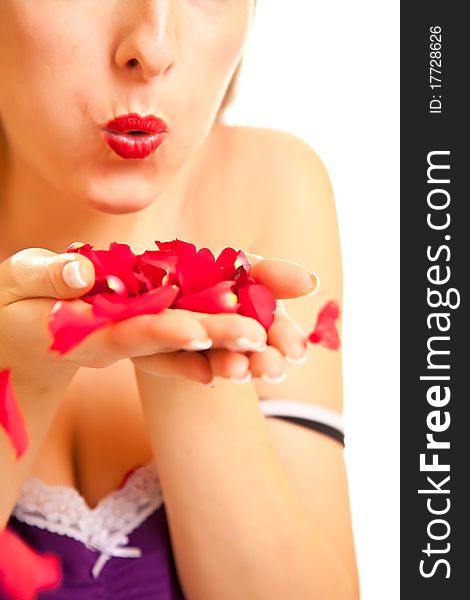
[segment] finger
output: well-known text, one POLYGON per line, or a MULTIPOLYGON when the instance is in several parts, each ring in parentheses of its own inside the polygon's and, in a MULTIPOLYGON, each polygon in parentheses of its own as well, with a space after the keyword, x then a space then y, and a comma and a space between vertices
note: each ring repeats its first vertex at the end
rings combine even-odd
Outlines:
POLYGON ((7 259, 0 264, 0 305, 6 306, 17 301, 30 298, 47 297, 61 299, 75 298, 81 296, 92 288, 95 280, 95 272, 94 267, 90 260, 83 256, 73 253, 59 254, 40 248, 28 248, 17 253, 7 259))
POLYGON ((298 263, 289 260, 278 258, 265 258, 259 255, 247 253, 246 254, 252 266, 250 275, 259 283, 268 287, 275 298, 284 298, 288 299, 306 295, 313 295, 318 291, 320 283, 319 278, 316 274, 310 272, 298 263))
POLYGON ((250 360, 246 355, 238 352, 234 352, 222 349, 213 349, 203 352, 210 364, 213 375, 219 377, 230 378, 235 383, 245 383, 251 379, 250 360))
POLYGON ((290 317, 281 300, 276 300, 277 307, 274 313, 275 318, 268 332, 268 344, 276 348, 285 356, 285 360, 292 364, 303 364, 307 359, 307 345, 308 335, 296 321, 290 317))
MULTIPOLYGON (((264 349, 267 338, 266 331, 260 323, 251 317, 249 317, 235 313, 220 313, 214 314, 190 311, 192 317, 196 318, 205 329, 209 338, 213 340, 212 348, 227 349, 237 351, 260 351, 264 349)), ((170 309, 178 314, 187 314, 187 311, 180 309, 170 309)))
POLYGON ((251 372, 253 377, 259 377, 267 383, 280 383, 286 378, 287 374, 285 360, 279 350, 271 346, 267 346, 266 350, 260 353, 253 353, 249 355, 251 372))
MULTIPOLYGON (((187 311, 179 311, 177 315, 173 309, 167 309, 156 315, 141 315, 106 325, 90 334, 83 342, 66 354, 67 360, 85 366, 103 367, 123 358, 129 358, 150 355, 163 352, 168 353, 184 349, 191 351, 206 349, 212 345, 212 340, 208 339, 207 333, 203 325, 187 311)), ((74 310, 91 313, 92 306, 77 299, 73 302, 74 310)))
POLYGON ((212 381, 213 376, 209 362, 203 353, 191 353, 182 351, 166 354, 158 354, 131 358, 132 362, 140 369, 145 372, 156 376, 175 377, 181 379, 187 379, 206 384, 212 381))

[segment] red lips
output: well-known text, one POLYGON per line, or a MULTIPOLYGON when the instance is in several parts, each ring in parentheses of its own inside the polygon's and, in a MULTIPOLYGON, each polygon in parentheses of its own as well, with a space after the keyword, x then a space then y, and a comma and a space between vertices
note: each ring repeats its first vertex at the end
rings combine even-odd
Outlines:
POLYGON ((105 128, 116 133, 140 132, 147 133, 160 133, 167 130, 167 125, 163 120, 153 115, 142 117, 136 113, 128 113, 130 114, 120 116, 114 119, 109 121, 105 124, 105 128))
POLYGON ((167 125, 163 120, 153 115, 141 116, 136 113, 128 113, 130 114, 120 116, 107 122, 104 126, 103 131, 103 135, 106 142, 114 152, 124 159, 141 159, 145 158, 155 151, 164 140, 167 134, 167 125))

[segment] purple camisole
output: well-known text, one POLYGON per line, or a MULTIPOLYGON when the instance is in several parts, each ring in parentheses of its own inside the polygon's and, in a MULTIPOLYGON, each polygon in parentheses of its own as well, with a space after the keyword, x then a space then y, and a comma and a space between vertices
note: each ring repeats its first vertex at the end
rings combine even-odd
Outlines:
MULTIPOLYGON (((54 589, 38 592, 37 600, 167 600, 185 600, 178 580, 161 490, 153 463, 149 463, 133 470, 120 488, 104 497, 94 509, 90 509, 78 491, 68 486, 48 485, 32 476, 26 480, 7 526, 39 552, 52 552, 60 556, 62 568, 62 583, 54 589)), ((0 600, 12 600, 9 596, 4 595, 0 588, 0 600)))

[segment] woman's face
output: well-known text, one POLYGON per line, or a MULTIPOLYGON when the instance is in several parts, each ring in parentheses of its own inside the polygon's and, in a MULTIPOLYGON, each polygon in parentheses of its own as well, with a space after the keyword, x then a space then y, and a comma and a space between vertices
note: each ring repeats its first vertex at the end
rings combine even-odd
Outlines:
POLYGON ((108 213, 134 212, 151 204, 175 172, 204 140, 212 125, 228 84, 240 58, 252 15, 254 0, 0 0, 0 117, 8 143, 8 153, 20 168, 33 172, 64 197, 108 213), (168 134, 163 144, 145 159, 126 160, 114 153, 103 139, 102 128, 109 119, 132 112, 160 117, 168 125, 168 134))

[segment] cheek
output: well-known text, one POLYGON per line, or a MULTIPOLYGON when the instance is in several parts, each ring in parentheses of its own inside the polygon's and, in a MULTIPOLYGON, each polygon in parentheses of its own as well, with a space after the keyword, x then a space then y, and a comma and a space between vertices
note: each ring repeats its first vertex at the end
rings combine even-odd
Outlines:
POLYGON ((182 29, 192 33, 181 38, 186 42, 182 50, 182 56, 185 63, 185 68, 191 71, 194 79, 200 83, 202 91, 205 87, 217 87, 224 88, 230 79, 233 72, 240 59, 245 42, 250 22, 251 13, 249 9, 250 4, 239 0, 235 2, 226 2, 222 0, 220 9, 211 14, 203 13, 199 21, 193 18, 182 24, 182 29))
POLYGON ((168 151, 166 164, 172 168, 179 166, 187 157, 205 138, 210 131, 228 85, 240 60, 244 47, 251 20, 250 4, 235 0, 229 0, 224 6, 224 0, 195 0, 198 10, 187 11, 179 23, 179 60, 173 72, 169 74, 169 97, 162 96, 161 106, 167 110, 175 125, 172 138, 166 148, 162 147, 163 152, 168 151), (202 2, 206 7, 211 1, 214 6, 219 1, 218 9, 212 14, 201 10, 202 2), (230 2, 230 11, 226 6, 230 2))
POLYGON ((72 113, 77 107, 74 98, 77 89, 91 83, 83 78, 87 76, 87 54, 90 50, 85 38, 85 32, 69 23, 64 10, 39 10, 36 3, 19 1, 17 9, 10 8, 8 16, 10 25, 4 32, 5 36, 0 43, 8 52, 2 51, 2 57, 0 64, 0 73, 5 84, 0 93, 0 111, 6 128, 11 134, 12 144, 21 142, 21 138, 27 132, 32 144, 41 136, 39 147, 43 147, 50 137, 63 137, 69 126, 70 120, 78 117, 72 113))

